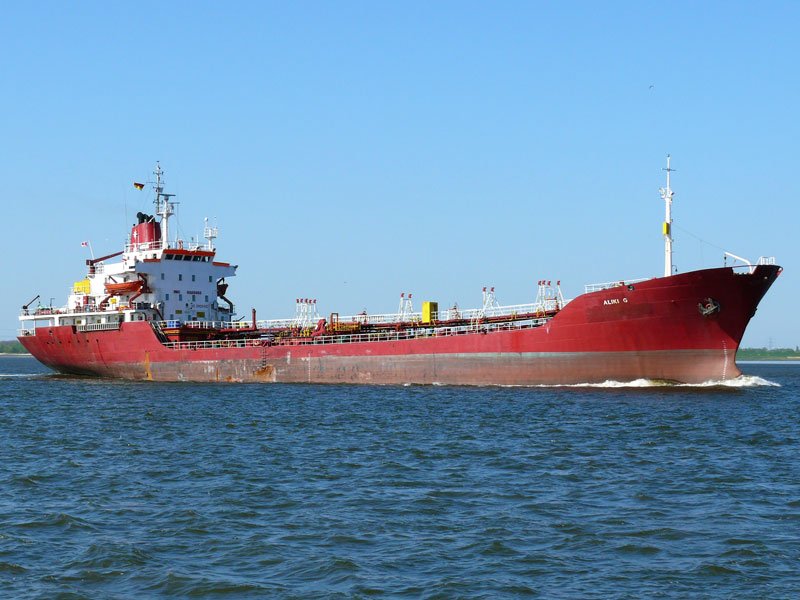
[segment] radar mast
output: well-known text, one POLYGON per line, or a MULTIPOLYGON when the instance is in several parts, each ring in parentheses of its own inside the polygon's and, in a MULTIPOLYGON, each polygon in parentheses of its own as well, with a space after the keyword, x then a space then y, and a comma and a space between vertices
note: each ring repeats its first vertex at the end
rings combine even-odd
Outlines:
POLYGON ((176 194, 167 194, 163 192, 163 170, 160 166, 160 162, 158 160, 154 175, 156 176, 155 189, 156 195, 154 202, 156 208, 156 212, 161 218, 161 223, 162 243, 164 248, 169 247, 168 226, 169 217, 174 214, 175 203, 170 200, 176 194))

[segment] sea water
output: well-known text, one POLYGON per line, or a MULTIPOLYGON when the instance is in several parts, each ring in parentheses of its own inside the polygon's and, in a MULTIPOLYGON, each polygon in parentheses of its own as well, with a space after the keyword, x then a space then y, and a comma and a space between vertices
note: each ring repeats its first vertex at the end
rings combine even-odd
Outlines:
POLYGON ((0 356, 0 596, 19 598, 149 598, 172 597, 265 598, 407 597, 412 598, 788 598, 800 596, 800 364, 744 365, 745 377, 723 384, 672 386, 643 381, 627 384, 524 388, 433 386, 344 386, 138 383, 56 376, 30 358, 0 356))

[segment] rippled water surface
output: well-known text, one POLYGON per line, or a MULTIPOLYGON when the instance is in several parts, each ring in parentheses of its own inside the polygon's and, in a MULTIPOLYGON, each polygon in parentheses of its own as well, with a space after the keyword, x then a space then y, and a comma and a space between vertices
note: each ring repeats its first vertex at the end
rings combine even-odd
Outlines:
POLYGON ((0 596, 17 598, 250 597, 625 598, 791 598, 800 596, 800 365, 744 365, 748 377, 729 386, 682 387, 653 385, 543 388, 377 387, 282 385, 212 385, 132 383, 51 376, 31 358, 0 357, 0 596))

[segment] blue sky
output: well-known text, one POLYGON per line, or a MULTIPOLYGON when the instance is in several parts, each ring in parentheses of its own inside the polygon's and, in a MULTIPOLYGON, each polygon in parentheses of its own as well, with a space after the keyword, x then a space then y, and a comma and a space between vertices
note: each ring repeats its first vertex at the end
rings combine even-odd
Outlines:
POLYGON ((676 264, 680 271, 721 265, 723 249, 752 259, 774 255, 786 269, 763 302, 743 341, 746 346, 800 345, 800 323, 793 313, 797 296, 798 157, 800 89, 800 3, 767 3, 380 3, 44 2, 4 4, 0 28, 2 158, 0 176, 4 213, 0 340, 14 337, 19 306, 38 293, 62 305, 70 285, 84 274, 82 240, 90 239, 97 254, 118 250, 137 210, 151 210, 151 196, 131 186, 149 176, 157 159, 165 169, 168 189, 178 194, 181 231, 186 238, 201 231, 203 216, 217 217, 219 257, 241 266, 229 294, 244 315, 254 305, 262 318, 290 316, 297 297, 318 298, 321 313, 393 312, 400 292, 413 292, 415 298, 477 307, 482 286, 495 285, 501 304, 532 301, 538 279, 560 279, 569 298, 579 294, 586 283, 659 275, 663 268, 661 170, 668 152, 674 157, 676 264))

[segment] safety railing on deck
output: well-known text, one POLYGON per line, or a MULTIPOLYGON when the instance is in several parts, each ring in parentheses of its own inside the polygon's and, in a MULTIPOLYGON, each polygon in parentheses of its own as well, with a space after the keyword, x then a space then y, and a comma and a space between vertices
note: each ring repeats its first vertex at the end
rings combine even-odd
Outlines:
POLYGON ((152 242, 146 242, 130 244, 126 244, 124 247, 124 251, 127 253, 139 251, 143 251, 158 250, 162 249, 165 245, 160 241, 154 241, 152 242))
MULTIPOLYGON (((544 302, 470 309, 451 308, 438 311, 437 321, 462 320, 475 320, 484 318, 505 317, 513 318, 519 315, 534 315, 554 312, 568 303, 564 300, 559 307, 559 300, 552 298, 544 302)), ((401 315, 397 313, 348 315, 338 317, 338 324, 387 325, 402 323, 422 324, 422 312, 414 312, 401 315)), ((203 329, 225 329, 244 330, 253 328, 252 320, 230 321, 188 321, 181 324, 185 327, 203 329)), ((316 320, 301 322, 296 318, 283 319, 261 320, 256 321, 256 329, 287 329, 293 327, 307 327, 316 325, 316 320)), ((179 321, 170 321, 171 325, 161 322, 162 327, 177 327, 181 325, 179 321)))
POLYGON ((73 307, 66 306, 59 308, 41 308, 34 310, 22 310, 19 317, 25 317, 29 320, 33 320, 33 317, 44 319, 54 316, 63 316, 95 314, 100 315, 118 314, 124 311, 132 309, 140 310, 151 309, 153 304, 145 302, 135 302, 131 305, 119 305, 121 306, 110 305, 101 310, 96 304, 80 305, 73 307))
POLYGON ((202 244, 192 241, 179 240, 167 243, 161 241, 156 241, 128 244, 123 247, 126 253, 166 249, 173 249, 195 251, 201 250, 204 251, 213 251, 213 249, 206 244, 202 244))
POLYGON ((726 263, 729 257, 733 260, 731 268, 738 270, 747 269, 750 274, 754 273, 757 266, 766 265, 776 265, 775 257, 761 256, 755 264, 748 259, 729 252, 725 251, 724 256, 726 263))
POLYGON ((29 317, 35 316, 45 318, 50 316, 63 314, 68 312, 66 308, 56 308, 51 307, 47 308, 38 308, 34 310, 27 310, 23 309, 20 313, 20 316, 24 316, 29 317))
MULTIPOLYGON (((552 299, 542 303, 533 303, 482 308, 467 309, 451 308, 439 310, 437 320, 442 321, 461 319, 468 320, 479 319, 485 317, 513 317, 517 315, 534 314, 554 311, 559 308, 557 300, 552 299)), ((414 312, 401 315, 397 313, 375 314, 365 314, 342 316, 338 319, 340 323, 357 323, 374 325, 391 324, 401 322, 422 323, 422 312, 414 312)))
MULTIPOLYGON (((252 329, 252 320, 248 321, 190 321, 182 322, 175 320, 163 321, 159 322, 162 327, 173 328, 181 326, 185 327, 201 329, 252 329)), ((265 321, 259 321, 260 324, 265 321)))
MULTIPOLYGON (((172 329, 181 327, 182 325, 181 321, 177 320, 167 320, 165 321, 152 321, 153 325, 161 329, 172 329)), ((202 322, 196 322, 199 323, 204 323, 202 322)))
POLYGON ((120 329, 120 323, 116 322, 117 323, 96 323, 81 325, 76 325, 76 331, 79 332, 102 331, 112 330, 116 330, 120 329))
POLYGON ((550 318, 540 318, 525 321, 468 325, 452 327, 428 328, 416 328, 397 331, 387 331, 351 334, 340 334, 300 338, 282 338, 275 336, 251 339, 174 342, 163 343, 167 347, 177 349, 191 349, 244 348, 254 346, 285 346, 339 344, 393 341, 451 336, 469 334, 480 334, 533 328, 543 326, 550 318))
POLYGON ((619 280, 613 282, 590 284, 585 285, 585 293, 589 293, 617 287, 621 287, 632 284, 637 283, 651 279, 652 278, 640 278, 636 279, 619 280))

